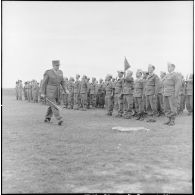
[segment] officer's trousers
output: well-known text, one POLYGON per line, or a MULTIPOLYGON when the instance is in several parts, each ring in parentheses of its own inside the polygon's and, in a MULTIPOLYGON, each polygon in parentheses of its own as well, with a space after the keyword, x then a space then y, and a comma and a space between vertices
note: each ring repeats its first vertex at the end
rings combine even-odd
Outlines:
POLYGON ((164 108, 165 114, 168 118, 175 117, 177 114, 177 105, 178 97, 175 97, 175 95, 170 95, 172 96, 164 96, 164 108))
MULTIPOLYGON (((49 106, 46 113, 45 118, 50 118, 54 115, 57 120, 59 120, 63 118, 61 117, 58 109, 53 106, 50 102, 46 101, 48 106, 49 106)), ((47 98, 55 104, 57 103, 57 99, 55 98, 47 98)))

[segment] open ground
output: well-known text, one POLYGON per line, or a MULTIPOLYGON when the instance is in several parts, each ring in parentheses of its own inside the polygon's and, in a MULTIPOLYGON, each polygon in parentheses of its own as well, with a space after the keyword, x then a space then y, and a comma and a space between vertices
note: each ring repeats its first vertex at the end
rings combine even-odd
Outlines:
POLYGON ((186 112, 176 118, 176 126, 170 127, 162 124, 166 121, 165 117, 158 118, 156 123, 148 123, 141 121, 122 119, 111 117, 105 115, 105 110, 91 110, 85 111, 63 110, 62 115, 65 120, 63 126, 58 126, 54 118, 50 125, 43 122, 47 106, 39 104, 29 103, 25 101, 16 101, 14 94, 3 92, 2 142, 2 193, 96 193, 111 192, 123 193, 192 193, 192 116, 187 116, 186 112), (121 132, 111 129, 115 126, 134 127, 142 126, 150 129, 150 131, 125 132, 121 132))

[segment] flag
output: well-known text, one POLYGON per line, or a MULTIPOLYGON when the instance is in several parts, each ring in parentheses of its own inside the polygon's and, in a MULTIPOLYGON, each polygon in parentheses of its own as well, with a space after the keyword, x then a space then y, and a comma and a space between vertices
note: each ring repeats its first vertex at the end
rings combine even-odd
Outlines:
POLYGON ((125 56, 124 65, 124 71, 125 71, 129 68, 131 67, 129 63, 126 58, 125 56))

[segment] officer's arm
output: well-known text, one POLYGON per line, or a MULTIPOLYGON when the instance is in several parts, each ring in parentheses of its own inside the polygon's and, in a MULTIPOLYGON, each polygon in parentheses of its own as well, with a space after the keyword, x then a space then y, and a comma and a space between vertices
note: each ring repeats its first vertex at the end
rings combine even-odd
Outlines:
POLYGON ((49 77, 47 73, 48 72, 47 70, 44 74, 44 77, 42 83, 41 90, 41 94, 47 95, 46 94, 46 85, 47 87, 49 77))

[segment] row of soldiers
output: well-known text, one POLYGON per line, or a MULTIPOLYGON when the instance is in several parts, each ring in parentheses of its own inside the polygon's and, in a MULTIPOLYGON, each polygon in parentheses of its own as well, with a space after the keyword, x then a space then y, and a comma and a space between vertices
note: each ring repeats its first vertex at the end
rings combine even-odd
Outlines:
MULTIPOLYGON (((154 116, 165 115, 165 102, 167 97, 173 92, 173 88, 178 91, 177 100, 177 105, 168 105, 177 109, 177 114, 182 113, 186 105, 189 115, 192 113, 193 109, 192 101, 193 87, 193 77, 192 73, 186 81, 181 74, 175 72, 176 78, 169 77, 169 73, 161 72, 159 78, 154 72, 155 68, 152 64, 148 66, 148 71, 137 70, 136 75, 136 79, 134 80, 132 71, 118 71, 118 78, 114 78, 108 74, 104 80, 100 78, 99 82, 93 77, 91 83, 89 78, 85 75, 83 75, 80 81, 80 75, 76 75, 76 80, 72 77, 68 78, 64 78, 66 86, 70 94, 64 93, 62 89, 60 91, 60 100, 57 104, 63 104, 65 108, 79 110, 77 109, 85 110, 92 108, 102 108, 106 107, 107 115, 111 116, 115 109, 117 117, 122 117, 129 119, 136 115, 138 120, 144 120, 144 115, 152 116, 151 122, 155 122, 154 116), (166 91, 163 83, 166 79, 166 84, 166 91)), ((23 89, 25 100, 36 102, 39 102, 41 83, 40 84, 34 80, 30 82, 25 82, 24 89, 21 82, 18 81, 16 89, 18 95, 16 95, 17 99, 22 99, 21 94, 21 89, 23 89)))
POLYGON ((18 80, 17 82, 16 80, 16 88, 15 86, 16 92, 16 99, 18 100, 22 100, 22 96, 24 95, 24 99, 30 102, 38 103, 40 99, 40 87, 39 83, 35 80, 30 81, 26 81, 23 87, 22 80, 18 80))

